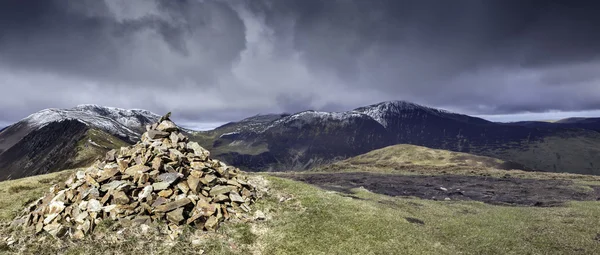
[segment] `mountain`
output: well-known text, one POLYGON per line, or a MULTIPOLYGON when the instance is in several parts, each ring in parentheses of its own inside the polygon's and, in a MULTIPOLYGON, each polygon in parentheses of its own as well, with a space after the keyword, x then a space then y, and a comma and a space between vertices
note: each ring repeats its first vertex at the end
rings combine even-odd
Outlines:
POLYGON ((426 147, 493 157, 518 163, 528 169, 544 171, 600 174, 600 133, 589 129, 544 127, 489 122, 483 119, 436 109, 404 101, 390 101, 358 108, 345 112, 331 112, 305 111, 293 114, 257 116, 234 123, 229 123, 214 130, 194 133, 194 139, 213 152, 215 157, 248 170, 262 171, 285 170, 303 170, 362 154, 375 149, 397 144, 412 144, 426 147))
MULTIPOLYGON (((346 112, 303 111, 293 114, 277 114, 257 115, 235 122, 231 122, 209 131, 195 131, 182 129, 189 137, 211 151, 213 157, 251 171, 306 170, 396 144, 407 144, 496 158, 516 163, 520 168, 532 170, 592 174, 600 174, 600 133, 593 128, 596 123, 593 119, 572 119, 556 123, 534 122, 512 123, 497 123, 478 118, 428 107, 404 101, 390 101, 357 108, 346 112)), ((160 116, 144 110, 130 110, 92 105, 81 105, 71 109, 47 109, 34 114, 0 131, 0 179, 15 178, 54 171, 58 169, 83 166, 92 162, 108 150, 136 142, 144 126, 157 120, 160 116)))
POLYGON ((145 129, 145 125, 155 122, 161 117, 146 110, 128 110, 111 107, 104 107, 96 105, 80 105, 70 109, 46 109, 33 114, 10 126, 0 131, 0 180, 12 178, 17 178, 51 172, 61 169, 83 166, 92 162, 108 150, 130 144, 138 140, 141 132, 145 129))

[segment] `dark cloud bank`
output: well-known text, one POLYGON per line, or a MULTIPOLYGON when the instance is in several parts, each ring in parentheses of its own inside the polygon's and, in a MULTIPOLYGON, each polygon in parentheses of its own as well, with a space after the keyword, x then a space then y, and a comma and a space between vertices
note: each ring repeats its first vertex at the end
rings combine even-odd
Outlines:
POLYGON ((71 107, 78 104, 91 103, 128 108, 144 108, 160 113, 172 110, 182 121, 215 122, 235 120, 259 113, 296 111, 310 109, 340 111, 386 100, 406 100, 470 114, 515 114, 523 112, 570 111, 587 111, 600 109, 600 8, 596 1, 518 1, 490 0, 486 1, 320 0, 145 1, 121 0, 6 0, 0 2, 0 77, 2 121, 14 121, 42 108, 55 107, 71 107))

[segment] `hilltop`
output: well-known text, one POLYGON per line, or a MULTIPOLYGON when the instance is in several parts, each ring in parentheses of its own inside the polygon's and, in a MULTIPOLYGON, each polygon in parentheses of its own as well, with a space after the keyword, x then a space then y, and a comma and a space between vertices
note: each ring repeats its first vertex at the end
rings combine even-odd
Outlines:
POLYGON ((322 172, 337 172, 341 171, 346 172, 362 171, 367 172, 381 172, 390 173, 406 171, 417 172, 416 169, 433 174, 438 173, 445 173, 457 170, 477 170, 488 169, 511 170, 528 170, 525 166, 512 162, 489 157, 475 155, 445 150, 433 149, 421 146, 405 144, 398 144, 379 149, 344 160, 312 169, 309 171, 322 172))
MULTIPOLYGON (((124 254, 154 253, 189 254, 445 254, 592 254, 600 248, 600 202, 594 200, 599 199, 600 177, 582 175, 528 172, 517 170, 502 170, 489 167, 472 172, 469 166, 457 165, 453 172, 433 174, 419 170, 453 163, 461 154, 432 150, 433 155, 453 155, 446 160, 432 161, 416 154, 410 156, 392 153, 396 148, 389 148, 347 160, 367 164, 366 159, 374 155, 404 159, 411 158, 420 168, 395 173, 370 167, 373 173, 355 172, 255 173, 250 176, 265 178, 269 192, 253 206, 265 213, 264 220, 245 224, 225 223, 215 235, 202 235, 193 231, 186 231, 175 241, 161 238, 160 232, 130 233, 117 224, 108 222, 100 224, 96 235, 74 242, 57 242, 51 239, 34 243, 21 243, 9 235, 7 224, 0 228, 0 247, 3 251, 41 254, 78 253, 93 250, 98 254, 111 254, 116 252, 124 254), (482 196, 470 200, 460 199, 460 191, 469 198, 473 191, 466 188, 456 189, 464 183, 454 181, 456 176, 471 177, 489 192, 484 195, 499 196, 501 200, 491 201, 482 196), (388 193, 399 189, 410 192, 416 184, 440 199, 388 193), (519 193, 506 193, 501 183, 522 181, 521 187, 511 187, 519 193), (319 177, 345 177, 327 184, 315 182, 319 177), (495 203, 520 196, 520 203, 495 203), (526 201, 544 199, 549 203, 528 205, 526 201), (396 178, 405 178, 406 182, 396 182, 396 178), (430 178, 428 182, 420 182, 420 178, 430 178), (373 181, 371 186, 364 185, 366 181, 373 181)), ((68 171, 2 182, 0 190, 4 195, 0 200, 0 223, 10 221, 28 202, 40 196, 48 188, 78 170, 68 171)), ((489 158, 473 157, 471 162, 489 162, 489 158)))

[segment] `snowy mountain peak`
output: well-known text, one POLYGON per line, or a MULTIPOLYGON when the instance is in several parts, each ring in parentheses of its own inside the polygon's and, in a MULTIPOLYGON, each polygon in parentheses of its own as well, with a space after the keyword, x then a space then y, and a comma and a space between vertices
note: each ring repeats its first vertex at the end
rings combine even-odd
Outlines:
POLYGON ((363 107, 358 108, 353 111, 364 113, 374 119, 386 128, 388 125, 387 119, 395 115, 403 115, 408 113, 412 113, 417 111, 421 111, 436 115, 454 114, 444 110, 432 108, 410 102, 406 101, 396 100, 398 101, 388 101, 363 107))
POLYGON ((132 138, 139 136, 140 132, 146 124, 150 124, 159 120, 160 116, 151 112, 144 110, 131 110, 112 107, 107 107, 96 105, 79 105, 70 109, 61 109, 53 108, 45 109, 30 115, 21 121, 33 128, 40 128, 50 123, 58 121, 73 119, 94 127, 99 128, 115 135, 132 138))

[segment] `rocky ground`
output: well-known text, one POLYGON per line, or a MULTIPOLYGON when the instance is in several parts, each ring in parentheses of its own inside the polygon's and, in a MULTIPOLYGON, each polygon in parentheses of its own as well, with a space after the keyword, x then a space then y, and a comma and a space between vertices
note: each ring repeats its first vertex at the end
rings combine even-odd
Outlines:
POLYGON ((586 187, 582 187, 569 180, 548 180, 526 179, 508 177, 500 178, 492 177, 457 175, 428 176, 416 175, 401 175, 356 172, 352 173, 289 173, 277 175, 284 177, 316 185, 322 188, 352 194, 351 189, 362 187, 372 192, 392 196, 418 197, 423 199, 440 200, 473 200, 498 205, 541 206, 556 206, 568 201, 593 201, 600 200, 600 186, 589 186, 590 190, 586 187))

